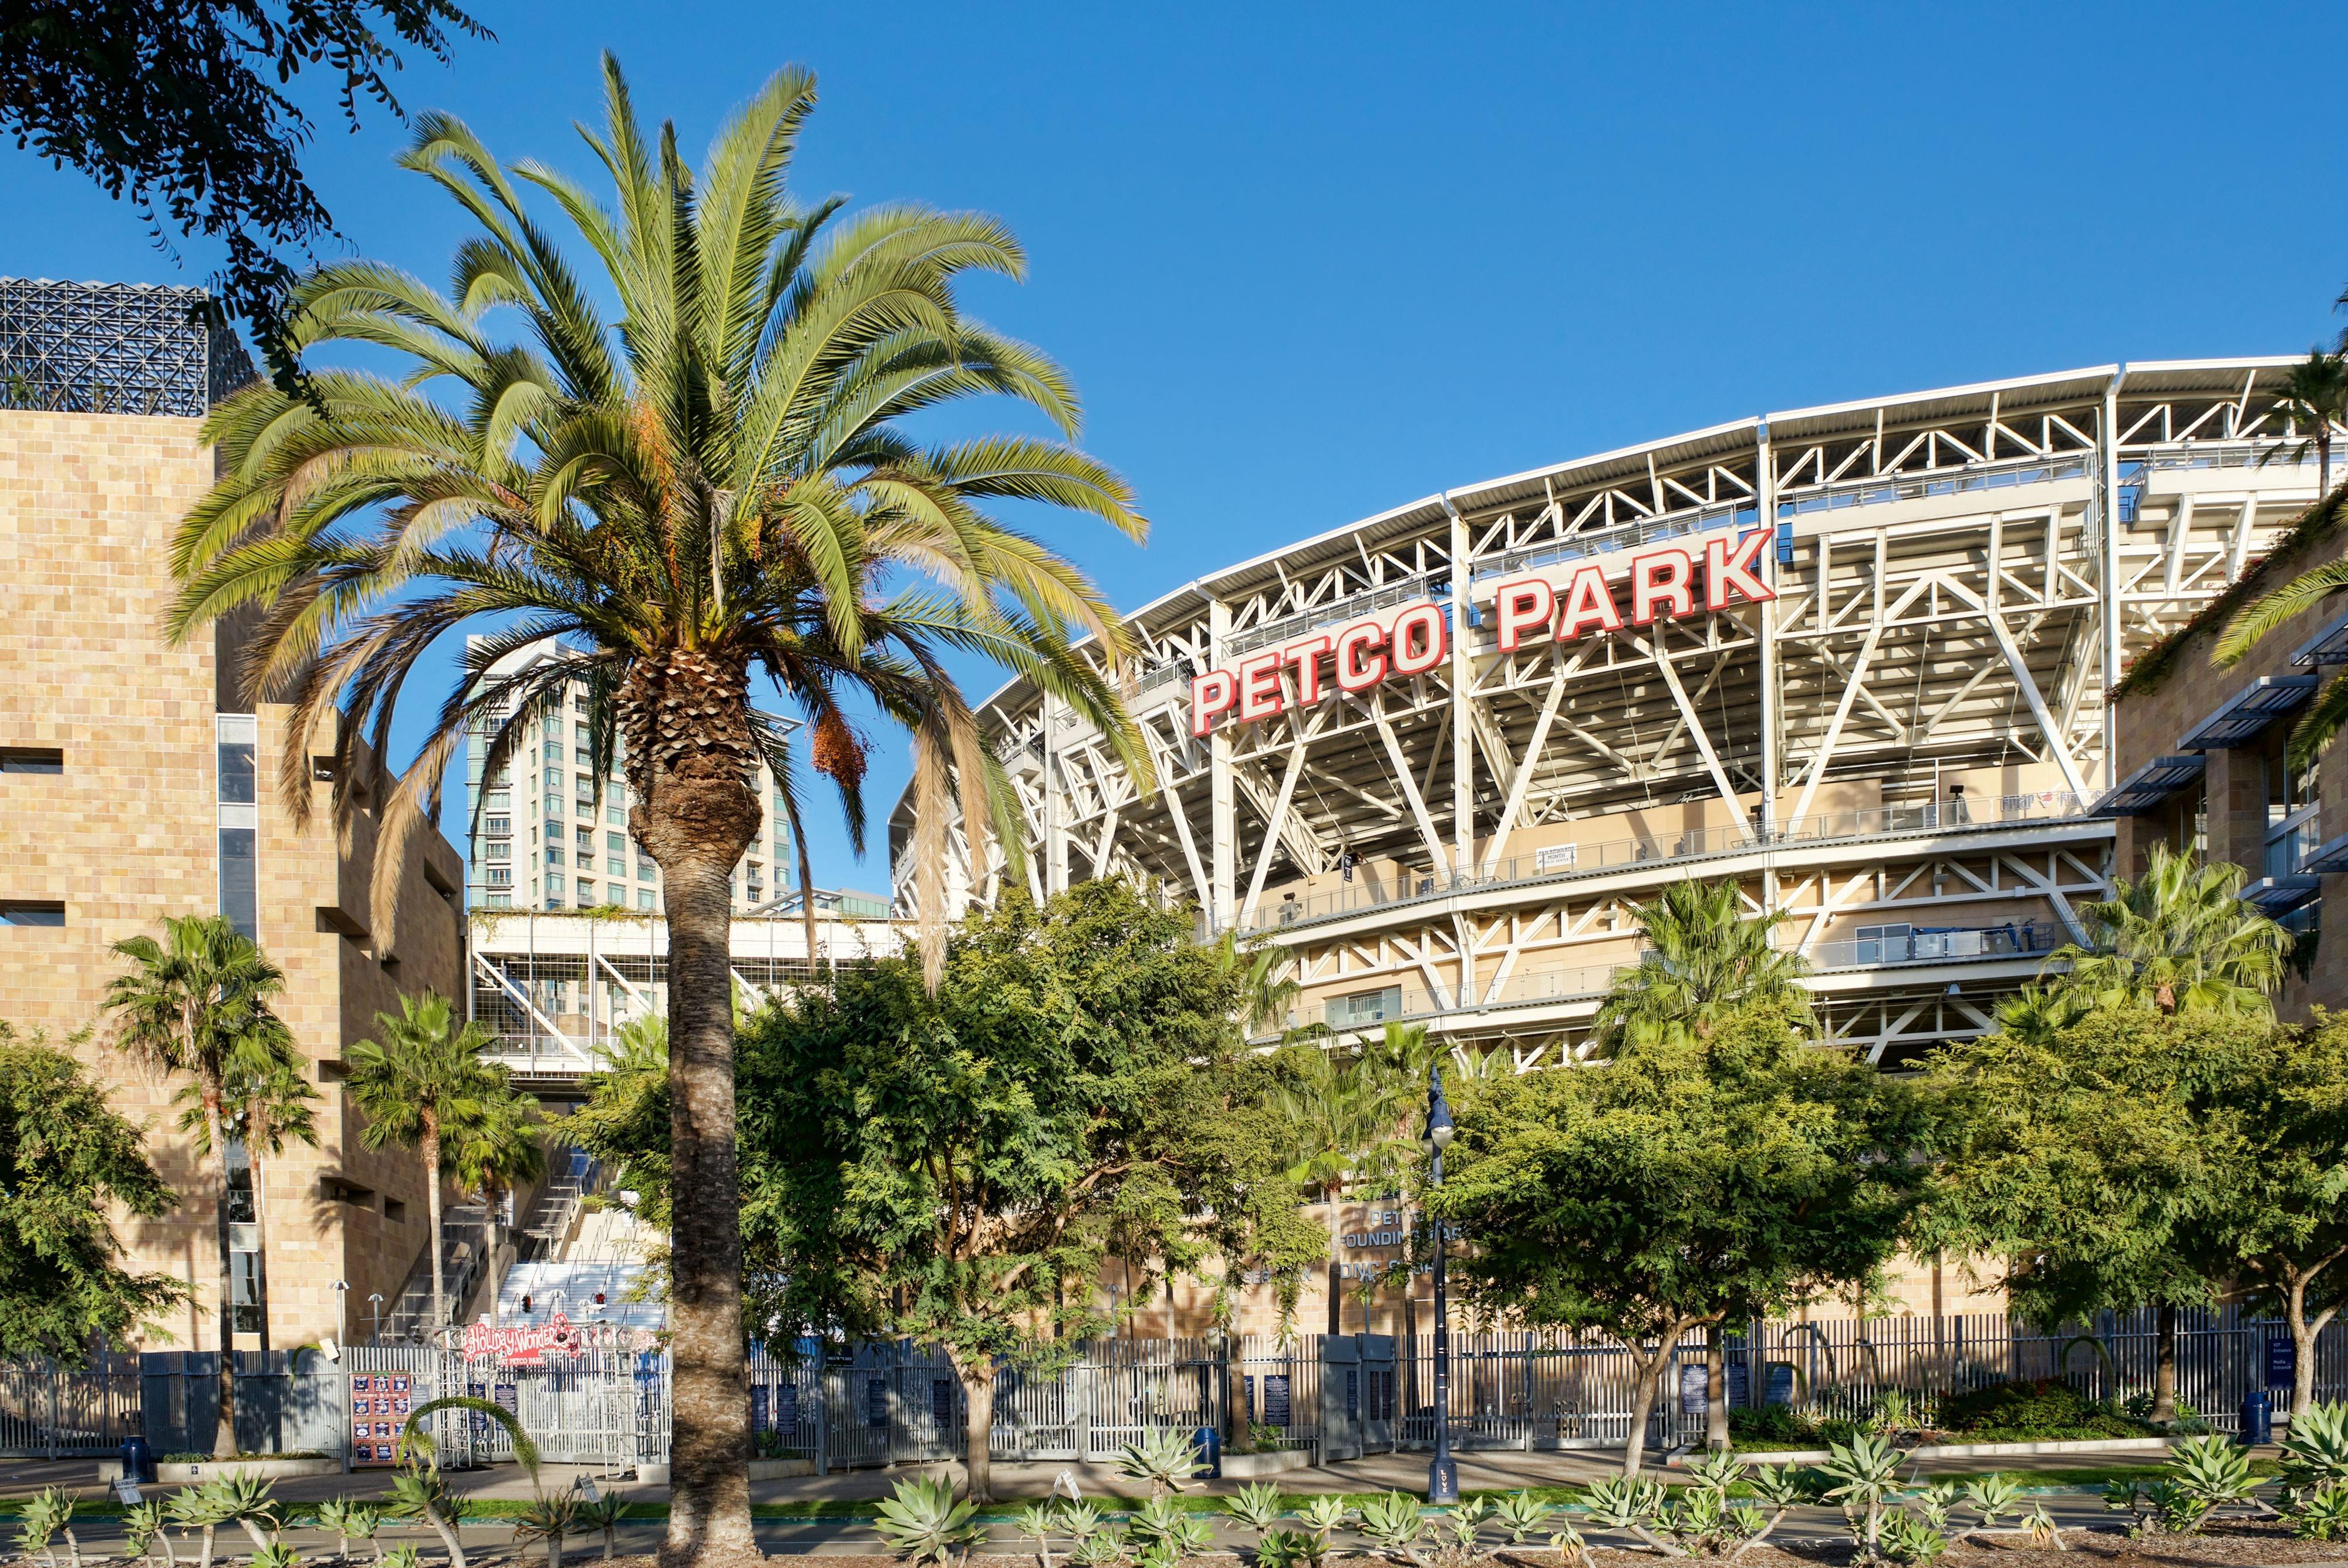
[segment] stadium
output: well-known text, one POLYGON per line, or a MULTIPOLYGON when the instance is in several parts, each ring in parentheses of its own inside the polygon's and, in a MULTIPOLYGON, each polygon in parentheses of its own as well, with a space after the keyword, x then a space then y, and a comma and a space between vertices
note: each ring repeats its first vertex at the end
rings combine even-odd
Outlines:
MULTIPOLYGON (((1989 1029, 2000 1000, 2036 975, 2112 875, 2116 784, 2142 759, 2117 757, 2111 693, 2127 665, 2240 578, 2316 496, 2317 470, 2271 410, 2285 358, 2119 365, 1766 415, 1440 492, 1191 581, 1128 617, 1144 659, 1132 704, 1158 778, 1128 778, 1097 734, 1022 680, 994 693, 981 717, 1023 804, 1026 882, 1038 895, 1094 876, 1134 874, 1199 908, 1203 935, 1230 931, 1283 945, 1305 995, 1295 1018, 1350 1031, 1403 1019, 1529 1069, 1580 1054, 1608 980, 1640 950, 1633 907, 1675 879, 1734 880, 1749 912, 1783 911, 1829 1040, 1887 1062, 1989 1029)), ((973 868, 958 830, 950 897, 985 903, 1003 887, 1004 856, 973 868)), ((913 905, 909 798, 891 821, 899 910, 913 905)))

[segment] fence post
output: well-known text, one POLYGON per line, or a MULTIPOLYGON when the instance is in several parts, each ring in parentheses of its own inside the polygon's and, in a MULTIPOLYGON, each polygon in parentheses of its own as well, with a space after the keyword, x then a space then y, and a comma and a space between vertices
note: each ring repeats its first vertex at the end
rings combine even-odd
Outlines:
POLYGON ((815 1408, 815 1470, 818 1476, 829 1475, 829 1381, 824 1343, 819 1339, 811 1357, 814 1372, 812 1380, 815 1408))

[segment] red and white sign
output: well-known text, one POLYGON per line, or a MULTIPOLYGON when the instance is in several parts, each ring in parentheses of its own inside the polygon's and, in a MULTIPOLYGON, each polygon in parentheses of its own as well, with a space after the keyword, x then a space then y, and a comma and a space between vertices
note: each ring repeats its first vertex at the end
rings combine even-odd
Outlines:
MULTIPOLYGON (((1736 600, 1765 603, 1776 596, 1757 570, 1770 533, 1760 528, 1740 536, 1723 535, 1619 552, 1496 583, 1490 592, 1494 636, 1498 652, 1510 653, 1538 636, 1564 640, 1725 609, 1736 600), (1628 596, 1628 618, 1610 577, 1621 577, 1628 596)), ((1194 736, 1206 737, 1220 718, 1246 724, 1321 702, 1329 685, 1352 693, 1432 669, 1449 656, 1451 629, 1445 607, 1423 600, 1326 632, 1313 633, 1199 675, 1191 682, 1191 726, 1194 736)), ((1477 583, 1472 595, 1481 602, 1487 591, 1477 583)))

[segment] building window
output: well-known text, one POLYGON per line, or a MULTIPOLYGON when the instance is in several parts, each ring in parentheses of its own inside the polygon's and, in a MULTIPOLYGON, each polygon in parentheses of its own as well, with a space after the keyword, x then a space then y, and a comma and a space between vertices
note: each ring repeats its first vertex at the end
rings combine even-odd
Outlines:
POLYGON ((231 1256, 231 1297, 233 1332, 255 1334, 263 1332, 265 1305, 251 1161, 241 1140, 231 1139, 226 1144, 231 1256))
MULTIPOLYGON (((510 810, 510 789, 499 787, 489 791, 485 803, 485 810, 495 811, 502 811, 510 810)), ((506 784, 507 780, 501 777, 496 782, 500 785, 506 784)))
POLYGON ((605 820, 613 826, 625 827, 627 819, 625 807, 615 798, 607 796, 605 810, 605 820))
POLYGON ((654 894, 651 889, 640 889, 637 893, 637 903, 639 910, 651 911, 654 906, 654 894))
POLYGON ((579 906, 582 908, 592 907, 595 903, 595 885, 592 881, 582 877, 578 883, 577 898, 579 906))
POLYGON ((66 923, 64 904, 60 902, 36 901, 0 901, 0 925, 36 927, 61 927, 66 923))
POLYGON ((548 894, 551 900, 560 895, 563 890, 564 881, 562 873, 551 872, 545 877, 548 894))
POLYGON ((15 747, 0 748, 0 773, 59 774, 63 773, 63 754, 61 749, 15 747))
POLYGON ((220 911, 234 929, 250 940, 257 940, 257 780, 256 772, 257 719, 252 715, 221 714, 216 717, 216 743, 218 764, 218 892, 220 911))
POLYGON ((491 892, 487 897, 487 906, 492 909, 510 909, 512 904, 512 896, 510 892, 491 892))
POLYGON ((511 887, 513 879, 512 866, 509 865, 492 865, 485 868, 485 883, 490 887, 511 887))
POLYGON ((559 797, 554 795, 547 795, 544 800, 544 814, 547 819, 559 820, 563 816, 562 804, 559 797))
POLYGON ((2302 859, 2318 845, 2318 776, 2313 760, 2304 769, 2292 769, 2288 758, 2289 725, 2270 726, 2262 740, 2262 765, 2267 799, 2264 874, 2270 878, 2294 875, 2302 859))
POLYGON ((560 764, 563 759, 563 747, 559 739, 549 739, 543 743, 541 754, 544 762, 560 764))
POLYGON ((607 858, 605 868, 607 873, 610 877, 623 879, 626 876, 627 863, 622 856, 613 855, 607 858))
POLYGON ((550 866, 559 866, 564 864, 564 850, 561 845, 550 843, 545 850, 545 863, 550 866))
POLYGON ((507 840, 485 841, 484 847, 484 859, 495 861, 509 861, 511 857, 511 841, 507 840))
POLYGON ((510 816, 490 816, 485 818, 483 830, 486 836, 492 838, 501 838, 510 835, 510 816))

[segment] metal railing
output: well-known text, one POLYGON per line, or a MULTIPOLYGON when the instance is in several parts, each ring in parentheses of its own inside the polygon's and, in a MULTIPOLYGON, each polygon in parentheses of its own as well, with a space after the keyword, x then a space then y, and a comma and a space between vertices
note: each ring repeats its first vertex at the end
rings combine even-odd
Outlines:
POLYGON ((2061 934, 2054 926, 2011 922, 1993 927, 1928 929, 1813 944, 1807 956, 1814 971, 1850 970, 1914 963, 1931 963, 2014 957, 2053 952, 2060 944, 2061 934))
POLYGON ((1813 814, 1766 832, 1756 826, 1729 826, 1618 839, 1590 844, 1555 845, 1505 858, 1488 871, 1411 875, 1385 884, 1366 879, 1303 897, 1285 896, 1276 904, 1263 904, 1239 928, 1244 933, 1273 932, 1376 909, 1489 888, 1566 881, 1647 865, 1663 865, 1764 850, 1996 827, 2021 822, 2056 822, 2084 819, 2091 800, 2066 791, 2044 791, 1992 798, 1957 799, 1813 814))
POLYGON ((1937 469, 1911 475, 1874 475, 1782 495, 1776 508, 1779 520, 1819 511, 1999 489, 2085 477, 2092 471, 2094 454, 2082 452, 2059 456, 1972 464, 1958 469, 1937 469))

